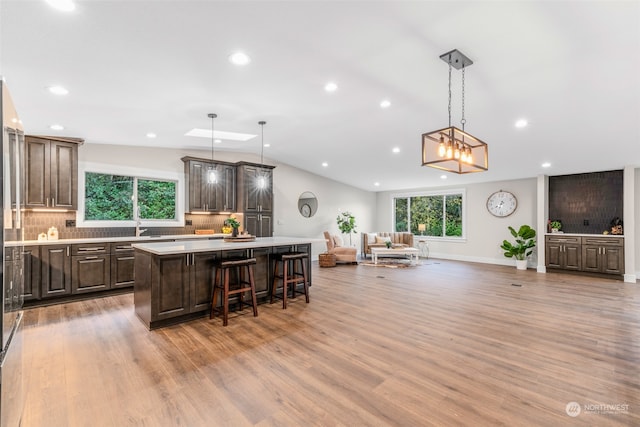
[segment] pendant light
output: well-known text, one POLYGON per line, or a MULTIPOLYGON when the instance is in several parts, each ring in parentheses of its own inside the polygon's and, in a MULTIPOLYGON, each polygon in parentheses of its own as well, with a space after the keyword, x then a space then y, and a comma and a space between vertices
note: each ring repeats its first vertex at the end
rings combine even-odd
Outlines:
MULTIPOLYGON (((211 120, 211 158, 212 164, 214 161, 214 121, 216 117, 217 119, 217 114, 213 113, 209 113, 208 116, 211 120)), ((210 169, 208 169, 207 175, 207 179, 208 183, 213 184, 217 183, 217 172, 215 164, 213 164, 210 169)))
POLYGON ((267 185, 267 179, 264 173, 264 164, 263 160, 264 144, 264 126, 266 123, 266 121, 259 121, 258 123, 261 127, 261 147, 260 164, 261 168, 258 174, 257 181, 257 188, 264 189, 267 185))
POLYGON ((459 51, 455 49, 440 56, 440 59, 444 61, 449 65, 448 107, 449 127, 430 132, 422 135, 422 165, 460 174, 488 171, 488 148, 487 144, 465 131, 466 120, 465 115, 465 69, 474 63, 459 51), (462 108, 461 129, 451 125, 451 83, 452 67, 462 71, 462 108))

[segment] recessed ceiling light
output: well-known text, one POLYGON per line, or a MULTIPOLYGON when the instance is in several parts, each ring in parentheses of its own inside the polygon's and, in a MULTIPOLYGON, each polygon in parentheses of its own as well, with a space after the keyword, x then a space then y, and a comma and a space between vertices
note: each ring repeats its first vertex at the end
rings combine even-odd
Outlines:
POLYGON ((215 139, 214 142, 215 144, 219 144, 223 142, 222 141, 221 139, 215 139))
POLYGON ((443 180, 446 180, 447 179, 447 175, 442 175, 439 177, 443 180))
POLYGON ((146 134, 146 137, 149 138, 155 138, 158 136, 154 133, 150 132, 146 134))
POLYGON ((379 182, 375 182, 374 185, 375 186, 380 186, 380 183, 379 182))
POLYGON ((328 163, 327 162, 323 162, 322 165, 324 167, 328 167, 328 163))
POLYGON ((50 93, 57 95, 66 95, 70 92, 67 89, 61 86, 57 85, 53 86, 50 86, 48 89, 50 93))
MULTIPOLYGON (((258 135, 250 134, 238 133, 234 132, 222 131, 215 129, 215 137, 223 140, 242 141, 246 141, 256 137, 258 135)), ((189 136, 206 138, 210 140, 212 136, 210 129, 203 129, 195 128, 185 133, 185 136, 189 136)))
POLYGON ((246 65, 251 62, 251 58, 246 54, 243 52, 235 52, 229 56, 229 60, 232 64, 243 66, 241 65, 246 65))
POLYGON ((384 100, 380 102, 380 107, 384 109, 384 108, 388 108, 391 104, 389 100, 384 100))
POLYGON ((400 148, 398 147, 394 147, 392 150, 393 153, 398 153, 400 152, 400 148))
POLYGON ((332 82, 328 82, 324 87, 325 91, 330 92, 334 92, 336 91, 338 87, 336 83, 332 82))
POLYGON ((54 124, 50 126, 50 129, 58 131, 63 130, 64 130, 64 126, 58 124, 54 124))
POLYGON ((73 1, 71 0, 46 0, 47 3, 52 7, 58 10, 67 12, 72 11, 75 9, 75 5, 73 1))
POLYGON ((551 167, 551 163, 547 162, 544 163, 543 162, 541 166, 544 168, 548 168, 551 167))
POLYGON ((515 127, 519 128, 523 128, 527 126, 528 125, 528 121, 525 119, 520 119, 515 122, 515 127))

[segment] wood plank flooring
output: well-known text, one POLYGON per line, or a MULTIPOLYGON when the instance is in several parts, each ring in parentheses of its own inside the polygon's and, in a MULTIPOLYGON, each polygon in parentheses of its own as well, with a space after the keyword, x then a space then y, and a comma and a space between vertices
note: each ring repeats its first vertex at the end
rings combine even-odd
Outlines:
POLYGON ((560 273, 544 274, 507 267, 430 259, 413 268, 396 269, 345 264, 334 268, 314 268, 310 305, 299 297, 282 310, 281 303, 259 305, 259 316, 232 314, 226 329, 219 319, 202 319, 149 332, 135 316, 131 294, 27 310, 25 314, 25 385, 27 389, 23 426, 495 426, 625 426, 640 425, 640 285, 560 273), (566 415, 567 403, 578 402, 583 410, 576 418, 566 415), (629 405, 615 408, 595 405, 629 405))

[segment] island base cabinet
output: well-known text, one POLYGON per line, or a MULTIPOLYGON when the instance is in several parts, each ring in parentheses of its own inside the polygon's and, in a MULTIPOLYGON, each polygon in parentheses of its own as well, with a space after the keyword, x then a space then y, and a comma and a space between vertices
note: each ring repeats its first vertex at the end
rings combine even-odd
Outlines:
POLYGON ((134 302, 136 314, 146 325, 150 329, 167 324, 174 323, 172 319, 183 319, 191 315, 194 317, 201 316, 203 312, 208 312, 211 306, 213 273, 215 261, 219 258, 220 254, 216 252, 179 254, 175 255, 153 256, 141 251, 135 250, 135 263, 134 302))

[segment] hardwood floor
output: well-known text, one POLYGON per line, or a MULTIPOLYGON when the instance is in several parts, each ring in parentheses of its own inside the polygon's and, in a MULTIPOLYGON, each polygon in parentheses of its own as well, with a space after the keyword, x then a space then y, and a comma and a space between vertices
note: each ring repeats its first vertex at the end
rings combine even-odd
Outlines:
POLYGON ((448 261, 430 260, 414 268, 396 269, 345 264, 334 268, 314 268, 310 305, 299 297, 282 310, 280 303, 259 306, 259 316, 232 314, 225 329, 219 317, 210 322, 209 317, 149 332, 134 315, 132 294, 27 310, 25 314, 25 380, 27 395, 22 426, 481 426, 640 425, 640 286, 619 281, 558 273, 544 274, 507 267, 448 261), (578 402, 583 410, 576 418, 566 415, 567 403, 578 402))

